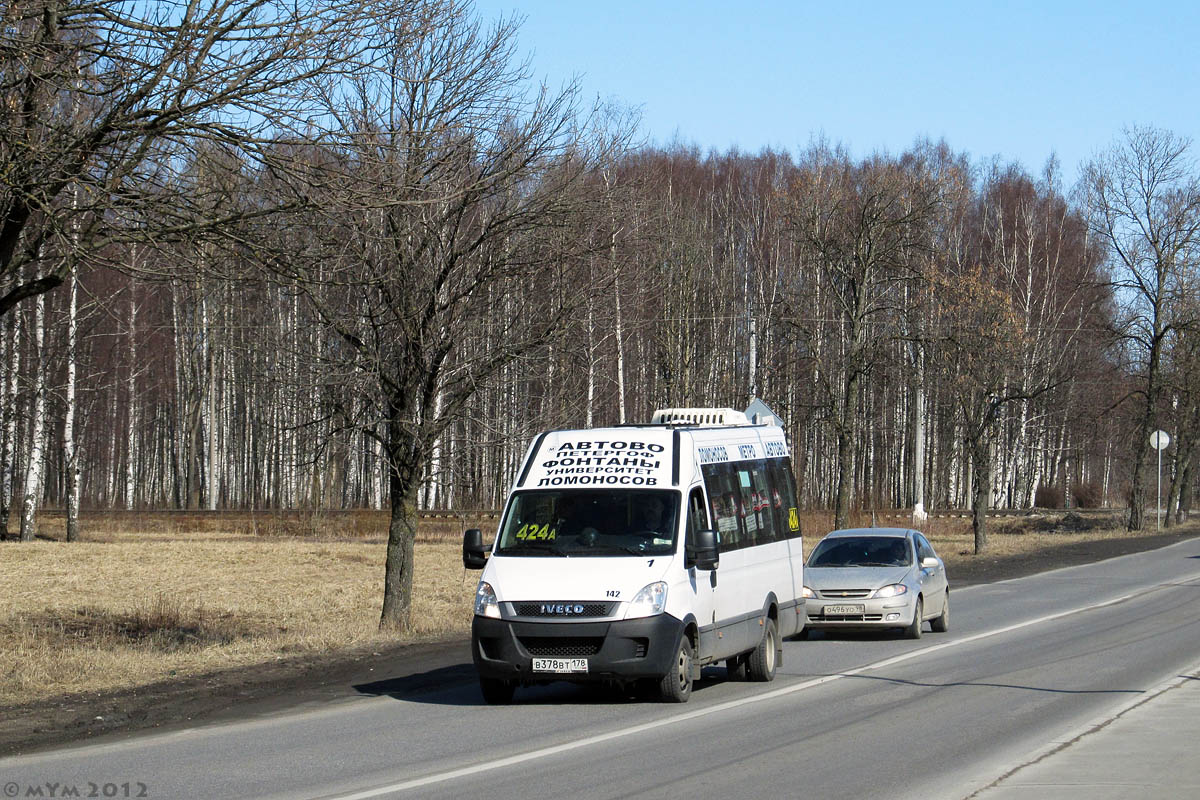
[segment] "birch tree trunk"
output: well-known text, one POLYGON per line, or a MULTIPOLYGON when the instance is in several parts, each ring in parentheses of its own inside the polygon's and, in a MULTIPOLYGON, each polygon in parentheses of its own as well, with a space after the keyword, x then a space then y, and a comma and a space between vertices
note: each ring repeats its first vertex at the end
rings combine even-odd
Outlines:
POLYGON ((1 362, 6 368, 3 384, 0 388, 1 394, 3 429, 0 433, 0 536, 7 535, 13 497, 16 447, 19 428, 16 404, 21 358, 20 345, 21 329, 18 323, 18 315, 9 315, 5 325, 4 345, 7 349, 1 362))
POLYGON ((126 452, 124 494, 124 505, 126 510, 133 510, 136 500, 135 487, 136 475, 135 471, 137 458, 136 435, 138 424, 139 407, 137 395, 138 345, 137 308, 135 287, 132 281, 129 288, 128 348, 129 366, 126 378, 126 395, 127 409, 125 439, 126 443, 126 452))
POLYGON ((611 242, 610 251, 611 266, 613 277, 614 315, 614 332, 616 348, 616 373, 618 397, 618 422, 624 425, 627 421, 626 389, 625 378, 625 340, 624 321, 622 313, 622 293, 620 277, 616 256, 616 233, 614 229, 611 242))
POLYGON ((41 487, 45 463, 45 401, 46 391, 44 338, 45 324, 45 294, 39 294, 35 302, 34 325, 34 351, 35 363, 33 397, 31 405, 30 440, 23 487, 23 501, 20 531, 20 539, 24 542, 33 541, 36 533, 36 513, 41 494, 41 487))
POLYGON ((202 425, 205 437, 204 470, 203 484, 206 510, 213 511, 217 509, 219 496, 217 459, 218 455, 216 363, 215 347, 213 341, 213 314, 209 307, 210 303, 208 292, 201 288, 201 321, 203 341, 201 358, 203 366, 203 397, 201 401, 202 415, 202 425))
POLYGON ((925 424, 926 403, 925 370, 923 352, 915 345, 916 378, 914 388, 913 473, 912 477, 913 493, 913 513, 915 523, 927 519, 924 490, 926 481, 925 454, 926 422, 925 424))
POLYGON ((75 423, 77 400, 77 346, 78 324, 77 315, 78 293, 78 275, 73 268, 69 277, 69 292, 67 330, 67 374, 65 392, 65 416, 63 434, 63 459, 66 476, 66 538, 68 542, 77 541, 79 534, 79 471, 78 450, 75 438, 75 423))

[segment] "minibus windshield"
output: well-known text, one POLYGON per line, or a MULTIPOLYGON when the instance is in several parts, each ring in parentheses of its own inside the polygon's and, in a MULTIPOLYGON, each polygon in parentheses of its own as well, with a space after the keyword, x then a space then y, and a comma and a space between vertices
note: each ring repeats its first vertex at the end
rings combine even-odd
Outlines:
POLYGON ((593 556, 668 555, 675 551, 680 493, 671 490, 625 489, 603 489, 530 491, 516 494, 510 503, 495 553, 499 555, 589 557, 593 556))

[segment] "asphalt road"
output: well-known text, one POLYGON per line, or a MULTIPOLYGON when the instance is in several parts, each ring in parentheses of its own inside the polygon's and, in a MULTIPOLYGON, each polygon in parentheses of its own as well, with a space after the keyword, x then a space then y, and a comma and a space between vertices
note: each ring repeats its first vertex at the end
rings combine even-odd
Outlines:
POLYGON ((173 798, 250 798, 487 797, 494 800, 551 798, 910 797, 965 798, 1057 737, 1118 707, 1200 661, 1200 540, 1188 540, 1164 549, 1000 583, 965 587, 952 594, 951 632, 909 641, 881 636, 821 637, 786 643, 779 677, 771 684, 726 682, 721 668, 710 668, 686 706, 641 702, 567 684, 518 691, 513 707, 487 707, 463 669, 445 669, 445 686, 388 694, 381 683, 352 699, 259 718, 0 760, 0 788, 5 796, 70 796, 69 787, 91 796, 173 798))

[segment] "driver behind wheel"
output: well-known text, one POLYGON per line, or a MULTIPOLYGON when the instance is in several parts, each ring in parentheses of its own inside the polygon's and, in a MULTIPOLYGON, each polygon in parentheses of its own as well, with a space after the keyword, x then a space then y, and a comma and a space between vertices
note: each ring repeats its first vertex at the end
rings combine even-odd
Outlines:
POLYGON ((652 496, 635 499, 632 528, 635 533, 645 536, 656 538, 670 537, 664 518, 664 505, 661 499, 652 496))

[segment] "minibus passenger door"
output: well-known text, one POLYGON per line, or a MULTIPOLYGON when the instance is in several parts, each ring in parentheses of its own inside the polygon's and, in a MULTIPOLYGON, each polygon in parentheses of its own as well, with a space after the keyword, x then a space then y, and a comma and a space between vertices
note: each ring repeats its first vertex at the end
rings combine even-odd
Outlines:
POLYGON ((691 491, 688 501, 685 546, 685 566, 688 572, 690 589, 693 595, 692 610, 700 630, 700 654, 713 651, 712 639, 715 635, 714 624, 714 599, 717 576, 717 569, 707 570, 702 569, 696 564, 697 547, 705 537, 701 537, 701 531, 710 531, 707 505, 701 488, 697 487, 691 491))

